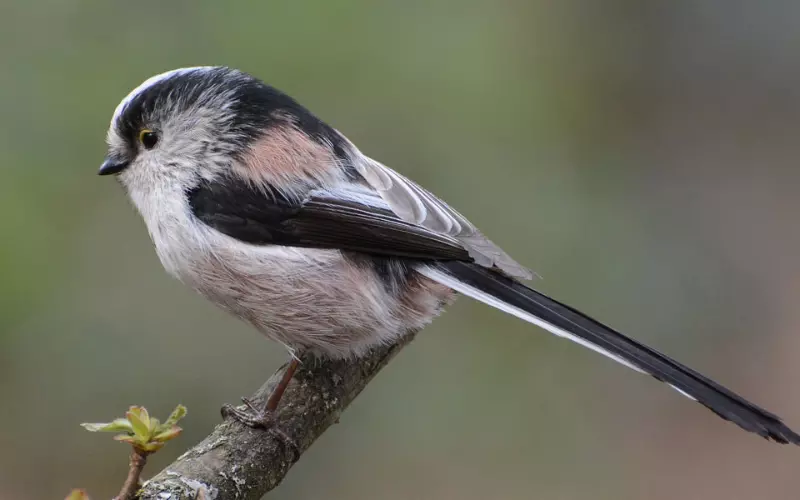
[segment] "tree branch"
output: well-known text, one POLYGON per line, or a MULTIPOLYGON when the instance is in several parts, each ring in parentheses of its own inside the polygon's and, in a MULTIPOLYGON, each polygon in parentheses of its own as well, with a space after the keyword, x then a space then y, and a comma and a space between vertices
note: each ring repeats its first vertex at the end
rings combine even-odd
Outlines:
MULTIPOLYGON (((193 499, 222 500, 257 500, 280 483, 291 467, 329 426, 337 422, 340 415, 378 372, 406 345, 412 340, 416 332, 411 332, 395 345, 376 349, 366 357, 352 361, 320 361, 304 357, 276 412, 277 427, 290 438, 291 442, 277 432, 252 429, 237 422, 227 420, 219 425, 200 443, 185 453, 145 484, 139 498, 143 500, 174 500, 193 499)), ((284 365, 254 395, 253 400, 262 404, 280 378, 284 365)))
POLYGON ((131 500, 135 498, 136 493, 139 489, 141 473, 147 461, 147 457, 148 453, 137 448, 133 447, 130 455, 129 472, 127 477, 120 492, 114 500, 131 500))

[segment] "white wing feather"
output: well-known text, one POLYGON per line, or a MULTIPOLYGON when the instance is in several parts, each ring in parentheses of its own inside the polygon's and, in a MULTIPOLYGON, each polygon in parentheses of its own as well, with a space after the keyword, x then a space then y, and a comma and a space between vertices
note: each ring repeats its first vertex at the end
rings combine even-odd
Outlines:
POLYGON ((440 199, 414 182, 388 167, 362 154, 351 142, 353 153, 353 163, 358 172, 400 218, 438 233, 453 237, 461 243, 477 264, 487 267, 495 266, 511 276, 522 279, 530 279, 534 276, 531 271, 515 261, 501 249, 489 240, 472 224, 463 216, 440 199))

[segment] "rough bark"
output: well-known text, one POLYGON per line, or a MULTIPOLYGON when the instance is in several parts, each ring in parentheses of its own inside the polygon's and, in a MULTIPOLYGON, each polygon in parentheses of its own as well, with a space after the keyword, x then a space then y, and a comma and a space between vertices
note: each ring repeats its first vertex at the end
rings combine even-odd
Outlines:
MULTIPOLYGON (((377 349, 362 359, 350 361, 322 361, 305 358, 284 395, 276 414, 277 425, 286 436, 281 437, 280 433, 249 428, 237 422, 227 420, 215 427, 211 434, 164 469, 144 485, 139 498, 146 500, 172 500, 195 499, 220 500, 257 500, 280 483, 292 466, 325 430, 338 420, 340 415, 370 381, 414 336, 415 332, 409 334, 397 344, 377 349)), ((285 368, 285 364, 253 396, 254 401, 262 405, 285 368)))

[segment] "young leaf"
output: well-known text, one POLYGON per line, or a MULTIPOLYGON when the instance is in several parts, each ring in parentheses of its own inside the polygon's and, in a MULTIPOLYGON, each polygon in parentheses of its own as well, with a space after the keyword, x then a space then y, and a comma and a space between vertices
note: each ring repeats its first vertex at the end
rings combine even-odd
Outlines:
POLYGON ((135 435, 145 441, 149 439, 151 431, 149 415, 143 407, 132 406, 126 414, 128 420, 131 424, 135 435))
POLYGON ((73 489, 70 493, 64 500, 89 500, 89 497, 85 490, 81 489, 73 489))
POLYGON ((125 442, 135 446, 141 441, 136 436, 132 436, 127 434, 121 434, 114 436, 114 439, 118 441, 125 442))
POLYGON ((109 423, 83 423, 80 425, 90 432, 134 432, 131 423, 126 419, 119 418, 109 423))
POLYGON ((157 451, 163 447, 165 443, 151 441, 151 442, 146 443, 139 445, 140 444, 134 445, 138 448, 146 452, 151 453, 157 451))
POLYGON ((83 427, 92 432, 124 432, 113 437, 115 440, 128 443, 135 448, 144 452, 151 453, 156 451, 163 447, 166 442, 178 436, 183 430, 174 423, 185 417, 187 411, 183 405, 178 405, 165 423, 161 423, 159 419, 150 416, 147 410, 140 406, 131 406, 126 414, 126 419, 116 419, 109 423, 83 423, 83 427))
POLYGON ((165 442, 173 439, 179 435, 182 431, 181 427, 175 426, 170 427, 172 428, 165 429, 157 434, 151 439, 154 441, 161 442, 165 442))
POLYGON ((159 428, 164 424, 161 424, 159 419, 154 417, 150 417, 150 421, 149 428, 151 432, 151 435, 157 432, 158 432, 159 428))
POLYGON ((179 403, 170 415, 167 420, 164 424, 164 427, 171 426, 176 424, 187 415, 187 410, 185 406, 179 403))

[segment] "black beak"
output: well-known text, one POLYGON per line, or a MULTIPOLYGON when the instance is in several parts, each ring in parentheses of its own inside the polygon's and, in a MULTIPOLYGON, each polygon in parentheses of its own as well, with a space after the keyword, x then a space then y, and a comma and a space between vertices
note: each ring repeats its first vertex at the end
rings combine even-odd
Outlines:
POLYGON ((109 157, 104 160, 98 172, 98 175, 110 175, 117 174, 121 172, 126 169, 129 165, 128 161, 116 158, 109 157))

